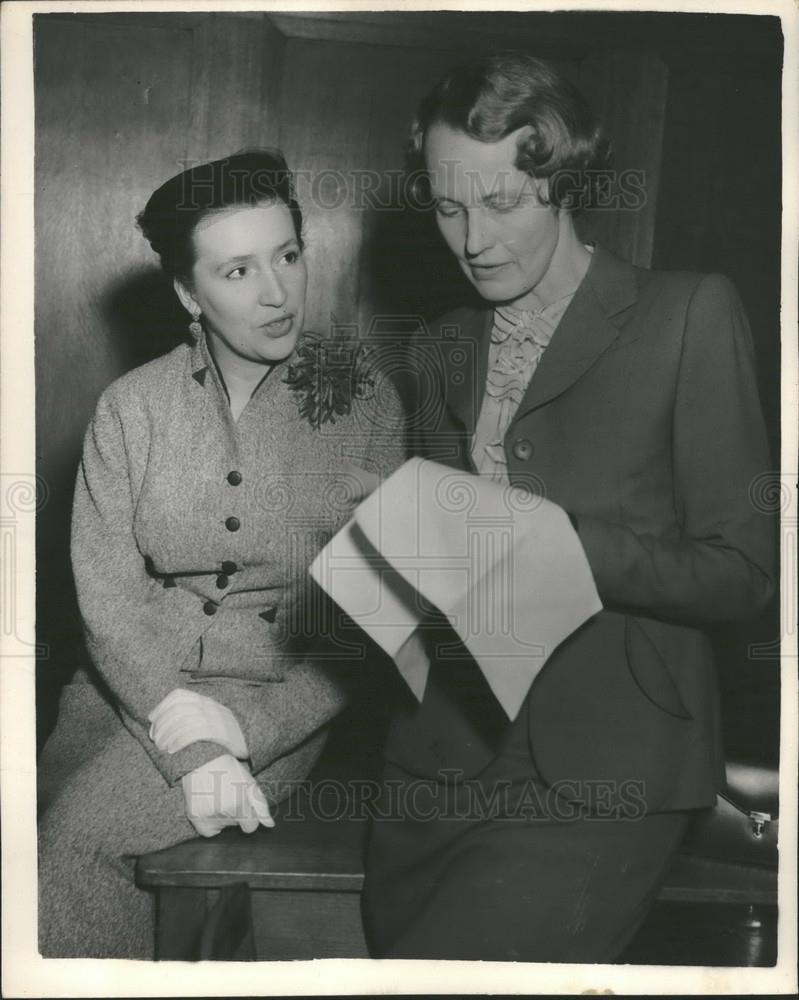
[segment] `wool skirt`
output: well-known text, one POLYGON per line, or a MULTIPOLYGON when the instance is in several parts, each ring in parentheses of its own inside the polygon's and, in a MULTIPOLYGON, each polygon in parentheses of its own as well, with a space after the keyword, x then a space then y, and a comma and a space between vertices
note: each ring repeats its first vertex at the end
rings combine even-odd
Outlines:
MULTIPOLYGON (((181 783, 169 786, 138 741, 128 732, 109 702, 92 683, 72 683, 62 693, 57 723, 43 750, 38 769, 39 841, 39 950, 44 957, 153 959, 154 952, 154 896, 134 885, 135 857, 198 836, 186 817, 181 783)), ((325 738, 313 739, 257 776, 268 798, 275 785, 306 775, 318 756, 325 738)))

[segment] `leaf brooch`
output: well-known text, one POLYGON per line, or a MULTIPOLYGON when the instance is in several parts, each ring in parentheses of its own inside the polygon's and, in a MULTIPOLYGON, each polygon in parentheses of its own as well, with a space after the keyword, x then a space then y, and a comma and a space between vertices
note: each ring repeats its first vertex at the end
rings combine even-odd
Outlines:
POLYGON ((308 420, 315 430, 328 422, 334 423, 337 417, 349 415, 354 399, 366 399, 373 393, 375 381, 370 349, 351 337, 326 338, 313 334, 306 334, 293 362, 289 366, 284 382, 297 394, 300 415, 308 420))

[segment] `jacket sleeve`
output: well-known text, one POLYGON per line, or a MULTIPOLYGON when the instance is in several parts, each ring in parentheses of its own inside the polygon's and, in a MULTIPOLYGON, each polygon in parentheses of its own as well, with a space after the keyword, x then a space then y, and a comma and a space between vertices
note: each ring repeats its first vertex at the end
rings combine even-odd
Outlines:
POLYGON ((147 715, 168 693, 181 684, 179 671, 208 624, 201 599, 179 587, 165 588, 147 573, 144 556, 136 544, 133 527, 135 505, 121 413, 112 388, 101 397, 85 438, 83 456, 77 479, 73 508, 71 554, 78 598, 89 654, 123 721, 143 747, 168 783, 175 783, 184 774, 226 751, 222 746, 209 742, 195 743, 173 755, 159 752, 150 739, 147 715))
POLYGON ((257 686, 221 681, 203 691, 231 710, 239 723, 246 740, 252 772, 257 774, 281 758, 291 753, 322 730, 349 702, 351 695, 349 672, 335 663, 326 664, 318 659, 308 659, 287 669, 284 681, 257 686))
POLYGON ((672 539, 637 533, 627 526, 577 514, 578 531, 603 603, 686 624, 707 624, 749 617, 763 608, 775 589, 775 520, 754 501, 758 481, 770 468, 767 441, 756 383, 750 331, 739 299, 731 283, 721 275, 708 275, 697 284, 688 306, 673 408, 672 453, 675 513, 680 532, 672 539))

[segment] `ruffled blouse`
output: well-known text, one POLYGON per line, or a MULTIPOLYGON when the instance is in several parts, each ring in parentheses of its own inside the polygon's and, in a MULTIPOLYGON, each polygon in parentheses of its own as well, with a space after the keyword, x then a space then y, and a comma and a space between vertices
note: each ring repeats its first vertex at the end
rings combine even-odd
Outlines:
POLYGON ((538 310, 518 309, 504 305, 495 309, 490 339, 487 377, 482 405, 472 442, 472 457, 478 473, 503 483, 508 483, 507 464, 503 442, 509 426, 518 408, 541 358, 575 293, 575 291, 538 310))

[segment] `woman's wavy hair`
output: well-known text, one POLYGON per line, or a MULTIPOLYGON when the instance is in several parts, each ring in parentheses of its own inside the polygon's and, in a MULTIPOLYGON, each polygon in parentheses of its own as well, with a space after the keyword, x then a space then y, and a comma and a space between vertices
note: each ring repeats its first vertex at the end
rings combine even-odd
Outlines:
POLYGON ((137 218, 138 226, 159 258, 165 273, 189 283, 195 259, 193 236, 198 225, 205 217, 229 208, 253 206, 283 202, 291 213, 297 238, 302 247, 302 213, 295 196, 293 178, 282 153, 275 149, 247 149, 224 158, 192 167, 172 177, 154 192, 137 218))
MULTIPOLYGON (((417 183, 425 181, 424 142, 428 129, 435 123, 445 124, 481 142, 498 142, 511 133, 526 126, 531 126, 530 136, 519 144, 515 166, 534 177, 549 179, 549 202, 555 206, 574 209, 584 206, 591 187, 589 171, 605 167, 610 161, 610 147, 594 114, 578 90, 549 64, 522 52, 509 51, 476 58, 453 68, 422 101, 412 124, 408 147, 408 166, 417 183)), ((416 194, 423 197, 422 191, 417 187, 416 194)))

